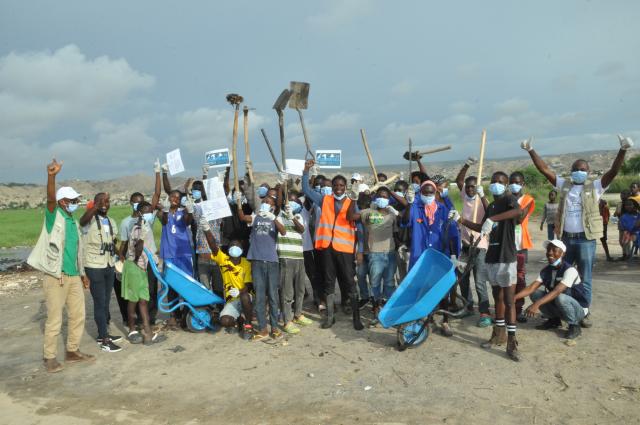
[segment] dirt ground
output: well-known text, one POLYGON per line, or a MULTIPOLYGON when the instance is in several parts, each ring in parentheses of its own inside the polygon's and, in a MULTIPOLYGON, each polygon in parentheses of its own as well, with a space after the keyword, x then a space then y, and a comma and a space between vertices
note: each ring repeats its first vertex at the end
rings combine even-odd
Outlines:
MULTIPOLYGON (((560 332, 534 330, 539 318, 517 327, 523 361, 517 364, 506 358, 504 348, 485 351, 478 345, 490 336, 491 328, 481 329, 474 326, 478 316, 453 321, 454 336, 448 339, 433 333, 424 345, 399 353, 395 348, 395 329, 369 328, 357 333, 352 328, 350 319, 339 312, 337 324, 330 330, 321 330, 317 322, 283 344, 249 343, 225 332, 202 334, 171 332, 164 343, 151 347, 123 345, 123 351, 114 354, 100 353, 93 339, 96 329, 92 317, 92 302, 87 292, 87 323, 82 349, 98 357, 93 365, 70 365, 61 373, 50 375, 43 370, 41 360, 43 327, 45 316, 43 296, 36 274, 4 275, 0 285, 24 281, 24 289, 0 293, 0 424, 187 424, 210 423, 239 424, 249 423, 268 424, 436 423, 457 424, 640 424, 640 317, 637 313, 640 302, 639 264, 606 263, 599 247, 594 277, 593 328, 585 330, 574 346, 567 345, 560 332)), ((533 279, 541 266, 542 251, 538 248, 529 255, 528 280, 533 279)), ((115 300, 111 308, 118 333, 123 333, 115 300)), ((613 247, 613 255, 619 255, 619 248, 613 247)), ((365 323, 371 319, 370 313, 365 313, 365 323)), ((534 240, 542 241, 542 232, 534 240)))

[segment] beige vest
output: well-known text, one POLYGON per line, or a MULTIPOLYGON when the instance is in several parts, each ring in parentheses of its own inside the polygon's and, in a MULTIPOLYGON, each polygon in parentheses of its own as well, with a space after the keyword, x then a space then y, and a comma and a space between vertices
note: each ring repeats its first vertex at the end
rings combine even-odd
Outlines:
MULTIPOLYGON (((585 236, 587 240, 593 240, 601 238, 604 234, 603 221, 600 214, 599 205, 593 181, 587 180, 584 184, 581 194, 582 208, 582 220, 585 236)), ((558 213, 556 217, 555 230, 558 237, 562 237, 565 217, 566 198, 572 186, 571 180, 566 179, 560 191, 560 196, 558 213)))
POLYGON ((107 251, 101 251, 102 244, 115 244, 115 235, 111 233, 117 231, 116 223, 113 219, 109 218, 111 225, 111 229, 107 226, 101 225, 99 230, 95 215, 88 225, 83 228, 83 232, 82 239, 84 247, 84 266, 91 268, 105 268, 109 266, 113 267, 115 263, 114 255, 107 251))
MULTIPOLYGON (((64 216, 58 211, 52 228, 51 233, 47 232, 46 225, 46 218, 43 224, 41 233, 35 246, 27 259, 27 263, 35 269, 59 279, 61 274, 64 250, 65 234, 66 225, 64 216)), ((78 246, 77 267, 81 276, 85 275, 83 263, 83 250, 82 243, 79 242, 78 246)), ((77 232, 80 237, 80 229, 76 221, 77 232)))

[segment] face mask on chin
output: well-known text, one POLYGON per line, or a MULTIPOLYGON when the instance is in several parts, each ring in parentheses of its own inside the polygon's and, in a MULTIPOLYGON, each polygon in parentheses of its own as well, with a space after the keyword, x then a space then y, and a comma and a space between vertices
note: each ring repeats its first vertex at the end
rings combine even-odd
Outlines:
POLYGON ((346 194, 344 193, 340 195, 335 194, 333 195, 336 200, 343 200, 346 196, 346 194))

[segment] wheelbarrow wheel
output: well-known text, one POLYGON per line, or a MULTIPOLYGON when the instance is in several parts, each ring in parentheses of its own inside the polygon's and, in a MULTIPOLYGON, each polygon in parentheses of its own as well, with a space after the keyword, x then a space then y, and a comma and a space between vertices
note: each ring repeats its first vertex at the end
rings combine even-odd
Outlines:
POLYGON ((211 318, 210 311, 206 308, 197 308, 194 313, 189 309, 187 310, 186 319, 186 325, 188 330, 195 333, 200 333, 205 331, 211 327, 211 318))
POLYGON ((415 347, 425 342, 429 335, 429 326, 428 319, 423 319, 401 325, 397 328, 397 342, 399 351, 403 351, 411 347, 415 347))

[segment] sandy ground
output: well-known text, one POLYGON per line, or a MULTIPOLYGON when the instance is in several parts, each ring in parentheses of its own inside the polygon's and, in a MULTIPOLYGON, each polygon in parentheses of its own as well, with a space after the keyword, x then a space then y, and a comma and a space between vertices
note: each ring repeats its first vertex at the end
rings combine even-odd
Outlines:
MULTIPOLYGON (((486 351, 478 345, 489 337, 490 330, 475 327, 477 316, 453 321, 454 337, 448 339, 434 333, 422 346, 399 353, 395 348, 395 329, 370 328, 358 333, 351 328, 350 319, 340 313, 335 327, 323 331, 316 323, 283 344, 250 343, 223 332, 212 334, 168 333, 168 340, 154 347, 134 346, 124 343, 122 353, 101 354, 92 338, 95 334, 91 299, 87 296, 87 324, 82 348, 98 357, 94 365, 69 365, 63 372, 49 376, 41 365, 42 335, 45 312, 42 292, 31 274, 18 277, 28 283, 23 291, 5 291, 0 297, 0 424, 162 424, 203 423, 322 424, 326 423, 567 424, 640 424, 640 333, 638 264, 605 263, 600 248, 594 278, 593 328, 585 330, 574 346, 566 345, 559 332, 534 330, 539 318, 517 328, 523 360, 516 364, 505 357, 504 348, 486 351)), ((531 252, 527 275, 531 280, 541 267, 541 249, 531 252)), ((111 305, 116 327, 121 326, 115 300, 111 305)), ((17 277, 4 275, 4 283, 17 277)))

